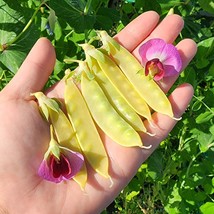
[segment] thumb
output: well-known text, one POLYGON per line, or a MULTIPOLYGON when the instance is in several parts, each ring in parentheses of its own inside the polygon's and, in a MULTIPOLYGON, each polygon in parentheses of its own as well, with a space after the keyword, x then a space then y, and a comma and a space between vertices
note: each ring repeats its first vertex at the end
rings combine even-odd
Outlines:
POLYGON ((16 74, 10 82, 2 91, 2 93, 6 93, 10 98, 18 98, 29 99, 31 93, 42 90, 50 75, 54 67, 56 57, 54 48, 49 40, 45 38, 40 38, 35 44, 24 61, 20 68, 16 74))

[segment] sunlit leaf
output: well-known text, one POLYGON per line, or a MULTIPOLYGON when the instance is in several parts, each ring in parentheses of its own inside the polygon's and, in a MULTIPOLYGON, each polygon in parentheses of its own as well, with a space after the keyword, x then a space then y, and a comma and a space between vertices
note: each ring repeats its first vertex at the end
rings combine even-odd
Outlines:
POLYGON ((197 123, 199 124, 204 123, 210 121, 214 116, 214 114, 212 112, 208 111, 207 111, 203 113, 201 113, 198 117, 197 115, 196 122, 197 123))
POLYGON ((201 213, 204 214, 213 214, 214 212, 214 203, 212 202, 207 202, 201 206, 200 209, 201 213))
POLYGON ((130 201, 140 193, 140 191, 134 191, 130 192, 130 193, 126 195, 126 200, 129 201, 130 201))

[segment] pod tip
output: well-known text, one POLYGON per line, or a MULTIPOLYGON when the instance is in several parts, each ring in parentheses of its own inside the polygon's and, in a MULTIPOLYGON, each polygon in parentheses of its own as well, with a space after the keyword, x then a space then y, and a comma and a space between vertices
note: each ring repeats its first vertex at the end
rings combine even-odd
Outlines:
POLYGON ((143 146, 139 146, 140 148, 149 150, 152 146, 152 145, 147 146, 141 145, 143 146))
POLYGON ((147 135, 148 133, 148 135, 153 137, 154 136, 157 134, 155 133, 146 132, 147 135))
POLYGON ((110 183, 109 188, 112 188, 114 184, 114 183, 111 177, 109 176, 110 183))
POLYGON ((181 120, 183 118, 181 117, 177 117, 179 118, 175 117, 173 117, 171 118, 177 121, 181 120))

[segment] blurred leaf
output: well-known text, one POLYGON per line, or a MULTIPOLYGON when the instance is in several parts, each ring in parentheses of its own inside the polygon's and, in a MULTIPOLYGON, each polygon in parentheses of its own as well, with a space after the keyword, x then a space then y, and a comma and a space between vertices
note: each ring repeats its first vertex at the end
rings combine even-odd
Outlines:
POLYGON ((212 0, 199 0, 199 3, 202 8, 206 11, 210 13, 214 14, 214 1, 212 0))
POLYGON ((201 131, 199 131, 198 134, 198 139, 200 146, 201 153, 202 152, 206 152, 210 147, 214 139, 214 136, 212 134, 208 134, 201 131))
POLYGON ((210 63, 209 58, 210 56, 213 57, 214 51, 214 37, 211 37, 211 38, 204 40, 199 43, 198 44, 198 49, 197 53, 195 57, 197 59, 196 64, 197 68, 200 68, 198 69, 204 68, 210 63))
POLYGON ((179 79, 180 82, 183 83, 187 83, 191 84, 194 88, 197 86, 197 76, 196 74, 197 72, 193 67, 189 66, 181 73, 181 75, 179 79))
POLYGON ((100 30, 102 29, 107 31, 111 29, 113 27, 114 23, 119 21, 120 15, 118 11, 112 8, 107 8, 101 7, 97 12, 96 16, 95 29, 99 29, 100 30))
POLYGON ((152 156, 151 155, 149 159, 148 160, 148 166, 147 171, 148 169, 148 175, 154 180, 160 180, 162 176, 163 170, 163 160, 162 153, 158 151, 156 151, 152 156))
POLYGON ((130 192, 130 193, 126 195, 126 200, 129 201, 130 201, 141 192, 138 191, 134 191, 130 192))
POLYGON ((155 11, 160 14, 161 14, 161 7, 159 3, 157 2, 159 1, 153 0, 151 1, 145 0, 143 2, 143 7, 144 11, 154 10, 155 11))
POLYGON ((55 14, 55 11, 54 10, 50 8, 50 10, 49 15, 47 21, 49 22, 47 24, 50 29, 50 32, 48 33, 53 34, 55 27, 55 23, 56 25, 57 18, 55 14))
POLYGON ((214 203, 212 202, 207 202, 201 206, 200 209, 201 213, 204 214, 213 214, 214 212, 214 203))
MULTIPOLYGON (((196 122, 196 123, 200 124, 210 121, 214 116, 214 114, 212 112, 208 111, 207 111, 203 113, 201 113, 198 117, 197 115, 196 122)), ((214 111, 214 108, 213 109, 214 111)))

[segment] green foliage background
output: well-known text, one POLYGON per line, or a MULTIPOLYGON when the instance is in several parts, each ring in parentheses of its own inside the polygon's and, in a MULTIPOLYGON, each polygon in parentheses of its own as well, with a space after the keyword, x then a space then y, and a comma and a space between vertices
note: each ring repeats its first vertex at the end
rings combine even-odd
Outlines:
POLYGON ((37 39, 42 36, 49 38, 55 47, 57 56, 57 62, 54 70, 46 86, 51 85, 62 78, 66 68, 74 68, 76 64, 67 64, 63 61, 68 58, 79 59, 85 58, 78 44, 89 41, 95 34, 95 29, 103 29, 113 35, 118 32, 133 19, 143 12, 150 10, 156 10, 163 19, 172 7, 175 13, 181 15, 186 23, 176 43, 185 38, 193 38, 198 45, 198 52, 193 60, 178 79, 176 85, 187 81, 193 85, 195 92, 194 96, 186 112, 166 140, 162 142, 160 146, 156 151, 141 167, 130 183, 103 213, 119 213, 123 214, 142 213, 150 214, 163 213, 175 214, 180 213, 197 213, 210 214, 214 213, 214 98, 214 0, 208 0, 133 0, 51 0, 47 1, 27 0, 0 0, 0 90, 6 85, 14 75, 29 51, 37 39))

